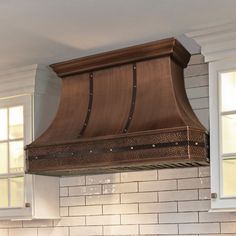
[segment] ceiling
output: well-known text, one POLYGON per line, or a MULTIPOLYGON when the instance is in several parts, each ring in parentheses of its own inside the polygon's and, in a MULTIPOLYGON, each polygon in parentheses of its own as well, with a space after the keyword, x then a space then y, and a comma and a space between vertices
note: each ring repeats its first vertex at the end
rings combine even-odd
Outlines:
POLYGON ((183 36, 184 33, 206 27, 220 25, 236 21, 236 13, 235 15, 236 4, 236 0, 19 0, 0 0, 0 69, 17 67, 36 63, 43 64, 49 64, 109 50, 168 37, 176 36, 192 53, 199 51, 199 47, 190 40, 183 36))

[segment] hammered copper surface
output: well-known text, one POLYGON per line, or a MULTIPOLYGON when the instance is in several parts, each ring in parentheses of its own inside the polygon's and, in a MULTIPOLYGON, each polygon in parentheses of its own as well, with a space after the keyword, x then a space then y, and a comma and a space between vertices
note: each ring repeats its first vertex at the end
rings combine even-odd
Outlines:
POLYGON ((204 165, 208 164, 208 143, 206 131, 195 115, 189 103, 185 90, 183 76, 183 68, 187 65, 190 55, 174 38, 142 45, 61 63, 52 66, 57 73, 63 77, 61 101, 56 118, 48 129, 37 139, 31 144, 27 146, 27 167, 28 173, 55 175, 95 173, 160 168, 182 167, 204 165))

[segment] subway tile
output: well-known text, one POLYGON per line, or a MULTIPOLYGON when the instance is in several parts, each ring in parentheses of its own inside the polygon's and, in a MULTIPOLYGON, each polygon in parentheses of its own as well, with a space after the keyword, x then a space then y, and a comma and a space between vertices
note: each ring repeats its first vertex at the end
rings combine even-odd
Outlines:
POLYGON ((209 177, 210 175, 210 167, 208 166, 204 167, 199 167, 199 177, 209 177))
POLYGON ((204 64, 204 56, 201 54, 194 54, 196 55, 192 55, 188 64, 188 66, 196 64, 204 64))
POLYGON ((198 177, 198 169, 194 167, 195 168, 180 168, 168 169, 164 169, 158 170, 158 174, 159 180, 171 179, 175 179, 190 178, 198 177))
POLYGON ((184 77, 189 77, 193 76, 204 75, 208 74, 208 64, 206 63, 203 64, 191 65, 187 67, 184 71, 184 77))
POLYGON ((9 229, 9 236, 37 236, 37 228, 16 228, 18 229, 14 228, 10 228, 12 229, 9 229))
POLYGON ((190 88, 186 89, 186 91, 188 99, 194 99, 201 98, 205 97, 205 98, 209 97, 209 87, 207 86, 203 86, 205 87, 200 87, 190 88))
POLYGON ((74 186, 85 185, 85 176, 74 176, 72 177, 61 177, 60 180, 60 185, 61 187, 70 186, 74 186))
POLYGON ((191 200, 197 200, 198 198, 198 191, 196 190, 180 190, 178 191, 171 191, 159 192, 159 200, 160 202, 171 201, 191 200))
POLYGON ((127 214, 138 213, 138 204, 116 204, 114 205, 104 205, 103 208, 103 214, 127 214))
POLYGON ((22 221, 16 221, 4 220, 0 220, 0 228, 18 228, 22 227, 22 221))
POLYGON ((178 210, 179 212, 183 212, 200 211, 208 211, 210 208, 210 200, 202 200, 198 201, 188 201, 178 202, 178 210))
POLYGON ((64 197, 69 195, 68 187, 64 187, 60 188, 60 197, 64 197))
POLYGON ((73 187, 69 187, 69 196, 75 196, 88 195, 101 194, 102 192, 102 190, 101 185, 92 185, 90 186, 85 186, 73 187))
POLYGON ((159 214, 159 223, 185 223, 198 222, 198 213, 196 212, 193 212, 189 213, 163 213, 159 214))
POLYGON ((199 189, 199 200, 206 200, 210 199, 211 192, 210 189, 199 189))
POLYGON ((121 215, 121 224, 146 224, 157 223, 158 221, 158 219, 157 214, 131 214, 127 215, 121 215))
POLYGON ((67 207, 60 207, 60 216, 62 217, 70 215, 69 214, 69 208, 67 207))
POLYGON ((80 216, 82 217, 64 217, 59 220, 54 220, 54 226, 59 226, 57 227, 61 226, 65 227, 66 226, 76 226, 85 225, 85 216, 80 216))
POLYGON ((175 202, 164 202, 160 203, 140 203, 139 206, 139 212, 142 213, 151 213, 168 212, 177 212, 177 203, 175 202))
POLYGON ((189 88, 199 87, 208 86, 209 84, 209 76, 207 75, 196 75, 198 76, 184 78, 185 83, 185 87, 186 89, 189 88))
POLYGON ((145 171, 129 172, 125 172, 121 173, 121 182, 129 182, 140 181, 144 181, 157 180, 157 170, 147 170, 149 171, 145 171))
POLYGON ((23 221, 23 227, 33 228, 36 227, 52 227, 53 225, 53 221, 51 220, 31 220, 29 221, 23 221))
POLYGON ((89 196, 86 197, 86 204, 89 205, 108 204, 115 204, 120 203, 120 198, 119 194, 111 194, 107 195, 109 194, 105 195, 89 196))
POLYGON ((101 215, 103 216, 87 216, 86 219, 86 224, 89 225, 113 225, 120 224, 120 215, 105 215, 107 216, 101 215))
POLYGON ((8 236, 8 229, 0 229, 0 236, 8 236))
POLYGON ((161 181, 153 181, 143 182, 139 182, 139 192, 154 191, 174 190, 178 189, 177 188, 177 181, 175 180, 163 180, 161 181))
POLYGON ((60 200, 60 206, 64 207, 67 206, 72 206, 85 205, 85 197, 83 196, 79 196, 81 197, 61 197, 60 200))
POLYGON ((166 235, 167 234, 178 234, 178 229, 177 224, 161 224, 155 225, 157 224, 153 224, 151 225, 140 225, 140 234, 145 235, 158 234, 156 235, 162 234, 166 235))
POLYGON ((193 109, 202 109, 209 108, 209 98, 207 97, 202 97, 204 98, 200 98, 190 99, 189 101, 192 108, 193 109))
POLYGON ((200 212, 199 215, 199 222, 225 222, 236 221, 236 212, 200 212))
POLYGON ((205 127, 208 131, 209 129, 209 109, 204 109, 206 108, 202 109, 194 110, 194 112, 200 121, 205 127))
POLYGON ((155 192, 151 192, 147 193, 133 193, 121 194, 121 203, 130 203, 147 202, 156 202, 157 200, 157 193, 155 192))
POLYGON ((115 173, 113 174, 106 174, 96 175, 92 175, 86 176, 86 185, 92 185, 101 184, 118 183, 120 182, 120 173, 115 173))
POLYGON ((220 225, 217 223, 201 223, 197 224, 179 224, 179 234, 207 234, 216 233, 220 233, 220 225))
POLYGON ((102 235, 102 226, 81 226, 79 227, 71 227, 70 230, 70 236, 96 236, 94 235, 98 236, 102 235))
POLYGON ((210 186, 210 178, 208 177, 203 177, 205 178, 200 178, 184 179, 178 180, 178 189, 191 189, 204 188, 208 188, 209 190, 210 186))
POLYGON ((69 215, 72 216, 90 215, 98 215, 102 214, 102 206, 80 206, 78 207, 70 207, 69 210, 69 215))
POLYGON ((236 223, 234 222, 232 223, 221 223, 221 233, 232 233, 236 234, 236 223))
POLYGON ((138 226, 136 225, 122 225, 118 226, 104 226, 104 235, 120 235, 118 236, 125 235, 137 235, 138 233, 138 226))
POLYGON ((137 192, 138 188, 138 184, 136 183, 120 183, 118 184, 107 184, 103 186, 103 194, 120 193, 126 193, 133 192, 137 192))
POLYGON ((69 236, 69 229, 66 227, 55 227, 53 228, 39 228, 38 231, 38 236, 69 236))

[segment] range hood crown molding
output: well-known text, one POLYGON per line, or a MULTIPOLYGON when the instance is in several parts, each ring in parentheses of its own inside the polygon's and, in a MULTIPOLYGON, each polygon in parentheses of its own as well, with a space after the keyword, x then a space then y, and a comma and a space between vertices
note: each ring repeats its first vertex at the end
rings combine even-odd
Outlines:
POLYGON ((26 147, 27 159, 27 173, 50 175, 64 175, 113 172, 159 168, 182 167, 208 165, 208 137, 206 129, 200 124, 189 103, 184 86, 183 71, 191 57, 188 52, 175 38, 171 38, 126 48, 50 65, 53 69, 62 78, 62 89, 60 105, 55 119, 46 131, 37 139, 26 147))

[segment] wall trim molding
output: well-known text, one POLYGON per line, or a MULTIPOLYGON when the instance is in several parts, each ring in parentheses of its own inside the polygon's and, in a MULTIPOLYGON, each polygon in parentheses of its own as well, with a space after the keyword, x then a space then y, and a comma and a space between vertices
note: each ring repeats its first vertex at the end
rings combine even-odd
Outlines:
POLYGON ((197 44, 201 46, 201 52, 205 57, 205 62, 211 62, 219 60, 228 59, 235 57, 236 57, 236 22, 226 24, 217 26, 209 27, 203 29, 190 32, 186 33, 185 35, 190 38, 191 38, 197 42, 197 44))

